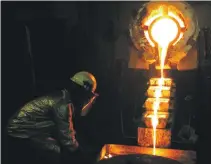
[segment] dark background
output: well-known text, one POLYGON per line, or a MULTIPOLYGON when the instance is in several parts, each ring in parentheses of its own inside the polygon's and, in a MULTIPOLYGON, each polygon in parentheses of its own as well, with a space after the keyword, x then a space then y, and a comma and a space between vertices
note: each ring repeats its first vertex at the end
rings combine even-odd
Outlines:
MULTIPOLYGON (((148 77, 146 72, 127 68, 127 51, 123 51, 129 46, 129 40, 123 41, 122 50, 116 50, 116 43, 119 38, 126 35, 130 16, 134 6, 139 6, 144 2, 2 2, 2 33, 2 128, 5 127, 9 117, 25 103, 33 98, 59 87, 63 80, 67 80, 71 76, 77 71, 86 70, 91 72, 95 75, 98 82, 98 86, 97 90, 100 96, 90 114, 84 119, 83 128, 89 141, 99 145, 107 143, 121 143, 136 144, 136 130, 131 121, 138 109, 143 104, 144 98, 144 94, 148 77), (121 112, 123 116, 124 128, 122 127, 121 112), (124 129, 124 134, 122 133, 122 129, 124 129)), ((195 109, 194 100, 188 101, 184 100, 186 96, 196 97, 196 91, 197 71, 178 72, 176 70, 173 74, 177 85, 177 93, 180 110, 195 109)), ((199 2, 191 2, 197 8, 197 13, 201 14, 200 20, 201 26, 205 26, 210 21, 203 21, 207 19, 204 8, 200 6, 199 2)))
POLYGON ((66 80, 76 72, 83 70, 90 71, 95 75, 98 82, 98 91, 100 96, 94 108, 87 118, 84 119, 84 128, 87 133, 86 137, 99 143, 106 142, 110 143, 120 141, 118 136, 121 136, 120 116, 119 111, 116 106, 118 85, 118 76, 120 75, 122 62, 115 61, 114 44, 116 37, 114 33, 114 22, 108 18, 108 14, 117 7, 117 3, 101 2, 30 2, 2 2, 2 87, 2 96, 2 116, 2 124, 4 128, 10 116, 25 103, 35 97, 57 88, 61 85, 63 80, 66 80))

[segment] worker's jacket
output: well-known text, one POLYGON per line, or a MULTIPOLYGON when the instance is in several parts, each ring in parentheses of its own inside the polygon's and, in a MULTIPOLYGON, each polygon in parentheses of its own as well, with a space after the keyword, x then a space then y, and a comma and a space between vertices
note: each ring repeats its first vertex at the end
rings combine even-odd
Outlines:
POLYGON ((18 138, 25 138, 29 140, 34 140, 36 146, 40 146, 46 149, 56 149, 56 151, 60 151, 60 146, 72 151, 76 150, 78 146, 78 142, 75 138, 75 133, 72 120, 73 106, 70 99, 70 93, 65 89, 46 96, 36 98, 25 105, 10 119, 8 126, 8 134, 13 137, 18 138))

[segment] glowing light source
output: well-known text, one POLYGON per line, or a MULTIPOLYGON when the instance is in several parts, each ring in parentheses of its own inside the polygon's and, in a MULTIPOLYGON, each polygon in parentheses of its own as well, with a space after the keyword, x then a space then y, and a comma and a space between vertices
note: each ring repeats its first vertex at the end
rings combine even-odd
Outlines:
POLYGON ((151 35, 153 39, 159 46, 164 47, 165 47, 177 37, 179 30, 177 24, 174 20, 167 17, 162 17, 164 18, 161 18, 154 23, 152 24, 151 31, 151 35))
MULTIPOLYGON (((156 152, 156 129, 158 125, 158 111, 160 107, 160 97, 162 97, 165 86, 164 81, 164 72, 163 72, 165 64, 165 61, 170 44, 174 45, 183 37, 183 33, 181 29, 184 29, 185 25, 181 18, 175 13, 173 11, 169 11, 169 8, 166 6, 161 6, 156 10, 152 11, 151 13, 146 20, 144 24, 147 28, 144 32, 146 38, 151 46, 153 47, 157 46, 159 55, 161 73, 161 77, 157 80, 157 86, 155 92, 153 93, 155 100, 153 104, 153 110, 154 112, 152 118, 151 116, 151 120, 153 128, 153 153, 155 156, 156 152)), ((149 88, 148 95, 150 90, 149 88)))
POLYGON ((110 154, 106 155, 105 154, 104 159, 106 159, 114 157, 110 154))

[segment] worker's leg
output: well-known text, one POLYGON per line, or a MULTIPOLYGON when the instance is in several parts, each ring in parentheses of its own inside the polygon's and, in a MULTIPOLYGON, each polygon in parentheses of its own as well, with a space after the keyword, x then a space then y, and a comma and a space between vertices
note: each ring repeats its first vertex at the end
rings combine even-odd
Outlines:
POLYGON ((31 146, 37 151, 36 158, 37 159, 36 164, 42 162, 42 163, 59 164, 82 164, 90 164, 88 156, 88 153, 87 156, 83 153, 81 151, 71 152, 65 149, 61 150, 59 145, 55 139, 48 137, 43 135, 43 136, 31 139, 31 146))

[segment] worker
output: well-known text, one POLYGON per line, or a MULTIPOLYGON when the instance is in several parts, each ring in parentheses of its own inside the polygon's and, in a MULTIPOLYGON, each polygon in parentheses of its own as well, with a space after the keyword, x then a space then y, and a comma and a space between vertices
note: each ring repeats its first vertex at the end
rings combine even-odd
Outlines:
POLYGON ((80 116, 86 116, 98 96, 96 92, 97 83, 95 77, 91 73, 85 72, 79 72, 74 75, 71 79, 68 86, 66 88, 44 96, 36 98, 26 104, 10 119, 8 124, 7 131, 9 139, 9 144, 13 149, 13 155, 24 149, 26 154, 18 155, 19 157, 12 159, 15 163, 23 162, 29 160, 25 158, 32 158, 31 156, 37 155, 36 159, 33 159, 34 162, 38 158, 43 160, 50 159, 52 163, 60 163, 61 157, 62 152, 68 152, 69 154, 73 154, 76 152, 81 152, 80 146, 77 141, 75 131, 73 125, 73 118, 80 116))

